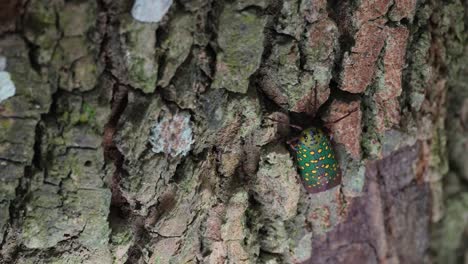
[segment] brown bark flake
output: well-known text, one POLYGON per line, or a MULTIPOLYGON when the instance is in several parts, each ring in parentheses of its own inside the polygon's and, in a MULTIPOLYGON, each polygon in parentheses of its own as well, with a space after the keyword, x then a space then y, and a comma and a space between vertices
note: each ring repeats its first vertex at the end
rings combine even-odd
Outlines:
POLYGON ((406 48, 409 31, 406 27, 400 27, 396 28, 388 28, 387 31, 388 35, 386 49, 384 57, 385 77, 385 83, 386 89, 379 92, 379 99, 382 100, 393 98, 400 95, 402 90, 402 86, 401 82, 402 78, 402 70, 404 66, 405 60, 406 48))
POLYGON ((358 158, 360 157, 361 149, 360 143, 361 137, 361 124, 362 114, 359 101, 354 101, 350 103, 347 103, 335 100, 330 106, 330 111, 328 115, 324 117, 324 120, 327 124, 327 126, 331 131, 333 135, 333 140, 338 143, 344 145, 347 150, 353 157, 358 158))
POLYGON ((344 60, 344 69, 342 77, 342 82, 341 89, 353 93, 363 93, 367 87, 371 83, 375 70, 375 64, 384 45, 386 35, 382 27, 374 23, 367 23, 361 27, 356 36, 356 45, 352 48, 351 55, 346 56, 344 60))
POLYGON ((368 1, 364 0, 358 9, 355 14, 356 24, 357 28, 358 27, 367 22, 384 16, 387 12, 393 1, 389 0, 384 0, 368 1))

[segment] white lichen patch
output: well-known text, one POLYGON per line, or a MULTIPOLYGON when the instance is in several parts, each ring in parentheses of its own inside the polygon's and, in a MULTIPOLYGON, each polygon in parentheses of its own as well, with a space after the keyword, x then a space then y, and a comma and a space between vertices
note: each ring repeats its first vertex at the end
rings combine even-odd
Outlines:
POLYGON ((193 140, 192 130, 190 122, 190 115, 186 112, 182 112, 175 114, 167 114, 158 122, 151 127, 149 141, 152 147, 152 151, 155 153, 164 153, 173 157, 181 155, 184 156, 190 151, 193 140))
POLYGON ((10 75, 9 73, 4 71, 0 71, 0 103, 6 99, 15 95, 16 89, 14 84, 10 77, 10 75))
POLYGON ((172 0, 136 0, 133 6, 131 13, 133 18, 141 22, 159 22, 168 11, 173 2, 172 0))

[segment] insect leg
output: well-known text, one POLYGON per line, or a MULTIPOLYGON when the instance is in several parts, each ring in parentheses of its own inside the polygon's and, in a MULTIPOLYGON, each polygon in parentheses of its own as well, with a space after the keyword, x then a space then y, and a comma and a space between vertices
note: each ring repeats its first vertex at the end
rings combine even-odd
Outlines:
POLYGON ((268 117, 265 118, 275 122, 287 125, 291 127, 295 128, 299 130, 303 130, 303 128, 301 126, 295 125, 282 121, 272 118, 268 117))
POLYGON ((297 148, 297 143, 299 139, 299 137, 294 137, 296 138, 291 138, 293 139, 289 140, 286 142, 289 146, 291 148, 295 151, 299 150, 297 148))
POLYGON ((331 121, 329 122, 324 123, 326 124, 331 124, 336 123, 342 120, 350 115, 355 112, 359 110, 358 109, 357 107, 356 109, 352 110, 343 116, 339 118, 336 120, 331 121))

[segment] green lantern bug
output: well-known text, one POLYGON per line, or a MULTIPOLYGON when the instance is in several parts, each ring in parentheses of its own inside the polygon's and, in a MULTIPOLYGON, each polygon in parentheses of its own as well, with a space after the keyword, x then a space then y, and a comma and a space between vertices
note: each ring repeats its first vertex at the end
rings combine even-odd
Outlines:
POLYGON ((312 127, 302 131, 300 136, 291 141, 288 142, 291 147, 294 151, 296 155, 296 160, 305 189, 310 193, 316 193, 328 190, 340 184, 341 182, 341 172, 337 161, 334 152, 331 142, 327 135, 319 128, 312 127))
MULTIPOLYGON (((341 184, 342 174, 337 160, 335 154, 331 138, 318 126, 312 126, 306 129, 302 129, 302 127, 290 124, 288 125, 301 131, 299 136, 287 141, 287 143, 295 154, 295 159, 304 187, 308 193, 316 193, 328 190, 341 184)), ((346 114, 342 117, 329 123, 335 123, 345 118, 357 110, 357 109, 346 114)), ((280 121, 272 119, 274 121, 284 123, 280 121)))

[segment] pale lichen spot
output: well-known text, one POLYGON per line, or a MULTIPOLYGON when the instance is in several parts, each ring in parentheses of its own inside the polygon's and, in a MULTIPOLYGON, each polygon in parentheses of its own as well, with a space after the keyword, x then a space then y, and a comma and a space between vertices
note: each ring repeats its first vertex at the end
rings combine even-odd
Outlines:
POLYGON ((16 91, 16 89, 15 85, 11 79, 10 75, 8 72, 4 71, 0 71, 0 103, 8 98, 9 98, 15 95, 16 91))
POLYGON ((132 17, 136 20, 143 22, 159 22, 164 16, 167 13, 173 2, 173 0, 136 0, 131 11, 132 17))
POLYGON ((180 112, 176 114, 167 113, 157 122, 151 127, 150 132, 149 141, 152 147, 152 151, 155 153, 164 153, 172 156, 173 157, 180 155, 184 156, 189 152, 194 141, 193 138, 190 118, 190 114, 187 112, 180 112))

